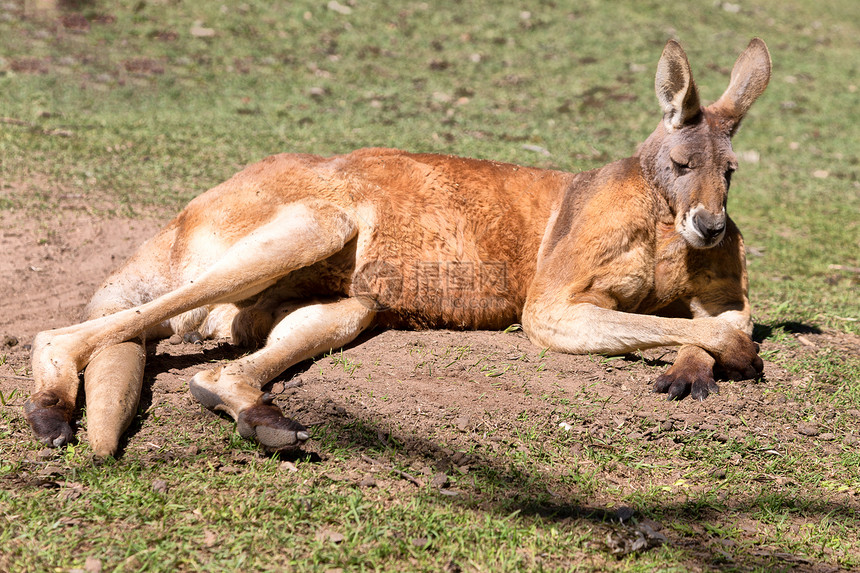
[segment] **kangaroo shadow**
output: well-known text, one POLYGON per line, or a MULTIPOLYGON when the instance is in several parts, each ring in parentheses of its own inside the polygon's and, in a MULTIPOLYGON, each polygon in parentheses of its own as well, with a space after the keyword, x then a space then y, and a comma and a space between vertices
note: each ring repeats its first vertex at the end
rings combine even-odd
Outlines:
MULTIPOLYGON (((760 503, 791 510, 792 500, 779 498, 761 500, 765 493, 735 501, 710 502, 645 500, 629 503, 635 507, 590 501, 591 493, 585 483, 592 478, 573 458, 565 469, 566 476, 561 487, 559 477, 550 469, 544 470, 536 463, 524 468, 507 455, 502 441, 499 451, 489 454, 473 447, 465 459, 438 440, 415 435, 409 423, 395 432, 380 414, 355 412, 349 403, 334 399, 334 408, 316 412, 317 417, 326 421, 312 428, 312 441, 303 448, 263 454, 283 460, 319 463, 324 460, 324 452, 332 443, 372 466, 391 479, 404 479, 402 468, 421 466, 445 473, 455 480, 451 489, 431 485, 431 475, 416 474, 417 485, 430 495, 438 495, 440 504, 460 504, 466 509, 479 507, 498 516, 508 516, 515 512, 568 528, 590 527, 598 545, 605 539, 605 552, 619 558, 662 544, 682 548, 705 570, 792 570, 792 563, 808 563, 804 557, 762 552, 744 552, 736 562, 726 561, 724 547, 706 533, 687 537, 669 528, 656 532, 647 524, 662 521, 693 525, 699 531, 717 530, 730 512, 755 512, 760 503), (458 491, 458 477, 467 465, 463 489, 458 491)), ((194 353, 149 355, 139 413, 121 441, 119 456, 123 453, 130 437, 138 433, 153 402, 152 384, 161 373, 217 361, 234 360, 249 351, 226 344, 220 344, 194 353)), ((849 517, 854 515, 853 508, 836 503, 798 499, 808 515, 849 517)), ((268 384, 288 381, 313 367, 314 361, 306 360, 285 371, 268 384)), ((668 365, 661 357, 647 359, 633 354, 624 356, 624 360, 658 366, 668 365)), ((814 327, 781 323, 777 325, 757 325, 759 334, 788 325, 815 333, 814 327)), ((352 344, 362 344, 375 333, 366 333, 352 344)))
POLYGON ((760 343, 772 336, 775 331, 782 330, 791 334, 821 334, 822 332, 820 328, 814 325, 804 323, 795 321, 779 321, 771 324, 765 323, 755 323, 752 337, 755 342, 760 343))
MULTIPOLYGON (((334 440, 340 448, 350 451, 376 469, 387 472, 390 479, 404 479, 431 493, 436 493, 443 504, 461 504, 464 509, 480 507, 503 518, 515 513, 551 522, 558 527, 576 527, 584 522, 592 528, 597 545, 603 543, 605 552, 619 558, 662 545, 681 548, 705 570, 718 571, 794 571, 797 564, 815 565, 805 556, 763 551, 746 551, 736 560, 726 559, 725 546, 707 533, 690 536, 667 527, 661 530, 659 522, 680 522, 686 528, 692 524, 699 531, 718 530, 726 515, 737 512, 756 512, 762 503, 773 509, 793 510, 801 506, 809 516, 856 518, 854 508, 834 502, 784 498, 765 492, 739 501, 655 501, 631 502, 634 507, 589 502, 590 492, 574 486, 566 486, 567 491, 555 491, 559 478, 539 469, 538 464, 526 471, 518 468, 504 455, 486 456, 473 448, 464 459, 437 441, 390 431, 390 425, 371 415, 362 416, 346 412, 332 415, 317 430, 323 440, 334 440), (461 474, 462 464, 469 465, 463 481, 469 491, 457 490, 456 480, 452 489, 432 484, 431 475, 407 474, 397 468, 424 465, 454 477, 461 474)), ((291 461, 318 462, 322 458, 313 451, 289 450, 267 454, 291 461)), ((569 470, 576 482, 581 473, 573 460, 569 470)))
MULTIPOLYGON (((142 428, 150 416, 148 412, 153 404, 153 385, 157 377, 161 374, 175 370, 183 370, 209 363, 221 363, 241 358, 256 349, 235 346, 227 342, 219 342, 214 346, 200 344, 198 352, 176 354, 166 353, 157 353, 155 348, 159 341, 147 344, 147 356, 143 382, 137 412, 129 427, 121 436, 116 457, 123 456, 128 443, 142 428)), ((272 389, 273 385, 279 382, 287 383, 312 367, 315 359, 307 359, 292 366, 261 387, 264 392, 272 389)), ((284 456, 289 456, 289 459, 297 459, 310 455, 309 461, 318 461, 322 459, 316 454, 307 454, 297 450, 280 452, 284 456)), ((346 350, 365 342, 377 333, 365 332, 342 348, 346 350)), ((78 398, 77 412, 81 410, 85 405, 85 392, 80 392, 78 398)), ((214 412, 219 416, 232 422, 231 418, 224 412, 214 412)))

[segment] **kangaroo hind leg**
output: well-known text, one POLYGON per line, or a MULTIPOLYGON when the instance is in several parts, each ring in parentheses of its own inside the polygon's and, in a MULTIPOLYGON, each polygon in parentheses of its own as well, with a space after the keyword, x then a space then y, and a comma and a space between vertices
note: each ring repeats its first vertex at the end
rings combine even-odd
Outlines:
MULTIPOLYGON (((70 422, 72 409, 65 403, 49 402, 59 389, 72 396, 77 391, 78 373, 105 349, 139 338, 166 320, 204 305, 239 301, 258 293, 293 271, 328 257, 337 252, 357 233, 356 225, 342 209, 322 201, 308 201, 284 206, 269 220, 249 230, 197 276, 143 304, 62 329, 40 333, 33 344, 33 369, 38 398, 44 397, 45 404, 35 401, 27 406, 27 414, 36 435, 57 446, 67 443, 66 434, 45 437, 43 420, 70 422)), ((104 374, 93 376, 87 387, 92 389, 96 402, 88 401, 88 408, 100 409, 105 403, 119 398, 111 388, 116 379, 106 373, 111 369, 98 369, 104 374)), ((120 368, 137 368, 136 352, 129 349, 118 361, 104 359, 120 368)), ((111 434, 122 433, 124 422, 103 431, 111 434)), ((90 424, 89 432, 102 433, 100 428, 90 424)))
POLYGON ((303 426, 297 422, 283 416, 279 408, 273 404, 273 396, 263 393, 260 388, 292 365, 349 343, 371 324, 376 312, 355 298, 346 298, 333 302, 302 306, 288 314, 275 325, 264 348, 239 360, 222 367, 198 373, 188 384, 192 393, 205 407, 225 412, 236 421, 238 431, 243 437, 256 440, 264 446, 273 449, 293 447, 310 437, 303 426))
MULTIPOLYGON (((145 359, 144 336, 143 332, 139 337, 103 349, 89 359, 84 378, 88 405, 87 415, 89 440, 96 455, 102 457, 115 454, 119 436, 129 425, 136 411, 141 389, 145 359), (95 396, 100 393, 107 394, 102 399, 95 396), (105 380, 100 385, 94 380, 105 380)), ((48 445, 59 447, 71 442, 74 436, 72 423, 80 382, 78 374, 82 363, 71 353, 62 351, 63 344, 68 338, 54 336, 58 332, 74 330, 77 326, 64 329, 39 333, 33 344, 33 368, 36 385, 24 407, 27 418, 37 438, 48 445)), ((163 257, 158 256, 173 238, 169 231, 162 231, 108 278, 94 294, 83 313, 88 322, 128 309, 168 290, 168 269, 163 257)))

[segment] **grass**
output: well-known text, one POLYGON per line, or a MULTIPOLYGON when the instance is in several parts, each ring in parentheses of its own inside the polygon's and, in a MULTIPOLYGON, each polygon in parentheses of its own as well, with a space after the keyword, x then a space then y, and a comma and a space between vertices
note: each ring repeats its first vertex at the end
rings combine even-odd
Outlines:
MULTIPOLYGON (((771 454, 772 443, 752 438, 714 442, 712 432, 686 433, 676 429, 682 445, 638 441, 610 432, 584 440, 540 421, 521 418, 512 433, 501 432, 518 447, 499 452, 461 457, 471 469, 449 471, 454 498, 426 485, 416 487, 398 478, 393 470, 413 472, 411 456, 391 441, 386 447, 377 440, 379 429, 368 422, 332 420, 314 434, 327 459, 320 464, 302 458, 283 463, 278 457, 261 457, 244 441, 236 439, 230 424, 205 422, 185 435, 172 436, 171 445, 130 452, 117 462, 95 467, 89 460, 87 445, 71 446, 37 470, 27 461, 0 468, 2 476, 41 475, 43 482, 0 491, 0 501, 9 526, 0 533, 5 568, 36 571, 83 566, 86 556, 96 556, 115 570, 325 570, 339 566, 345 570, 436 570, 460 567, 464 570, 583 569, 644 571, 667 565, 689 570, 691 556, 673 544, 616 560, 605 547, 609 537, 625 533, 600 500, 613 499, 617 505, 635 508, 640 518, 665 522, 673 533, 698 544, 703 535, 736 555, 747 554, 742 570, 790 570, 778 555, 785 552, 856 567, 856 511, 828 500, 822 489, 858 488, 856 456, 847 455, 844 469, 835 473, 818 451, 803 451, 802 444, 786 444, 781 455, 771 454), (355 486, 355 451, 363 451, 392 468, 375 473, 377 488, 355 486), (617 487, 605 481, 607 475, 631 475, 636 487, 617 487), (178 454, 201 440, 207 449, 178 454), (731 467, 721 479, 713 477, 712 468, 731 467), (153 489, 158 479, 168 484, 166 492, 153 489), (743 527, 755 526, 755 542, 743 527), (217 439, 199 439, 215 431, 217 439)), ((643 419, 637 429, 648 432, 652 424, 643 419)), ((325 364, 334 371, 342 365, 325 364)))
MULTIPOLYGON (((704 427, 661 427, 666 420, 628 416, 622 428, 587 426, 613 405, 596 382, 575 394, 552 390, 535 397, 531 385, 567 374, 550 352, 523 359, 456 345, 410 347, 402 358, 428 377, 463 366, 476 387, 483 383, 547 403, 548 416, 498 420, 484 432, 501 440, 498 450, 466 449, 443 489, 431 487, 402 436, 369 420, 333 418, 314 432, 325 460, 268 458, 235 435, 231 426, 206 417, 172 435, 170 445, 130 451, 115 464, 92 465, 85 443, 46 459, 4 455, 0 459, 0 570, 44 571, 83 568, 87 557, 100 559, 106 570, 428 570, 786 571, 821 564, 860 569, 857 534, 858 454, 824 439, 789 441, 767 434, 804 420, 838 436, 855 435, 860 395, 860 357, 850 346, 806 348, 796 337, 808 333, 860 334, 858 287, 860 260, 860 112, 857 105, 860 7, 855 0, 765 0, 732 8, 731 3, 537 2, 528 7, 500 2, 344 2, 348 15, 319 2, 73 2, 61 27, 56 13, 33 14, 28 1, 0 5, 0 211, 22 211, 33 216, 84 204, 96 213, 163 218, 247 164, 277 151, 333 154, 372 144, 457 154, 577 171, 629 155, 657 123, 659 111, 653 93, 653 68, 667 37, 680 38, 706 101, 718 98, 735 57, 753 35, 766 39, 774 59, 774 77, 734 142, 742 161, 728 206, 748 245, 752 300, 765 357, 790 375, 772 383, 772 398, 782 400, 767 420, 745 419, 742 412, 720 414, 704 427), (658 520, 678 540, 643 552, 612 552, 637 531, 615 509, 633 507, 637 521, 658 520), (356 487, 354 475, 368 472, 356 452, 377 458, 377 487, 356 487), (421 488, 401 478, 400 472, 419 475, 421 488), (185 451, 203 439, 208 449, 185 451)), ((345 352, 334 353, 314 368, 355 378, 379 377, 374 366, 345 352)), ((0 394, 0 436, 6 444, 27 432, 18 414, 21 395, 0 394)), ((601 368, 623 374, 657 371, 649 362, 594 358, 601 368)), ((464 450, 443 428, 438 430, 430 457, 464 450)), ((10 445, 35 453, 38 445, 10 445)))

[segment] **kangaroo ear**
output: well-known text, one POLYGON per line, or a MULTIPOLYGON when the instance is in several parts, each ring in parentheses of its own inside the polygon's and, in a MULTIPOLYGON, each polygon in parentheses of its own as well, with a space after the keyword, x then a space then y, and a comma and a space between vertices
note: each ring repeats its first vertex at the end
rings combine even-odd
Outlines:
POLYGON ((669 39, 664 49, 658 65, 655 81, 655 87, 657 98, 664 112, 664 123, 667 130, 671 131, 683 125, 701 113, 698 91, 692 76, 691 69, 685 53, 678 42, 669 39))
POLYGON ((753 38, 746 49, 738 58, 733 68, 729 85, 723 95, 709 108, 715 113, 721 116, 729 122, 732 136, 751 106, 764 91, 768 84, 771 73, 771 58, 765 43, 760 38, 753 38))

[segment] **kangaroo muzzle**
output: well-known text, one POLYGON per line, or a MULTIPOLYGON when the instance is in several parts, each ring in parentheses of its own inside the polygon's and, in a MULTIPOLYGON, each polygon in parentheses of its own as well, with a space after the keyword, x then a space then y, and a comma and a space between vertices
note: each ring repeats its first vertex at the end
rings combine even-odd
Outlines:
POLYGON ((726 232, 727 216, 724 208, 718 213, 714 213, 700 204, 688 212, 679 230, 689 244, 695 248, 709 248, 719 244, 726 232))

